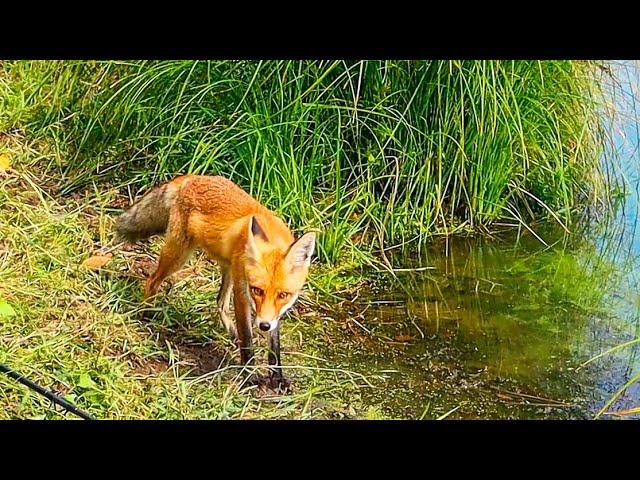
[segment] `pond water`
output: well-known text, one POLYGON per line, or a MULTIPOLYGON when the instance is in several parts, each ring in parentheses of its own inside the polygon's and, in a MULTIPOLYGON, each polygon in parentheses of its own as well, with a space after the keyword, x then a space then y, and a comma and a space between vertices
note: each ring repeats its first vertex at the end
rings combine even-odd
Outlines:
MULTIPOLYGON (((373 387, 362 389, 363 401, 389 418, 435 418, 448 414, 448 418, 594 418, 615 392, 640 371, 640 343, 633 344, 581 367, 584 362, 607 349, 640 336, 640 298, 638 287, 640 232, 636 227, 638 212, 638 108, 634 101, 640 81, 636 64, 625 63, 616 75, 623 86, 615 96, 616 120, 610 124, 613 146, 617 151, 616 175, 624 176, 628 191, 614 219, 604 223, 587 225, 567 236, 557 225, 539 225, 533 228, 546 245, 526 230, 511 229, 489 238, 462 238, 436 239, 419 257, 392 260, 395 265, 403 265, 403 271, 381 277, 367 299, 361 297, 347 307, 349 313, 332 324, 334 343, 326 346, 322 354, 335 367, 365 373, 373 387)), ((610 414, 640 407, 640 381, 629 387, 601 418, 640 418, 639 414, 622 416, 610 414)))

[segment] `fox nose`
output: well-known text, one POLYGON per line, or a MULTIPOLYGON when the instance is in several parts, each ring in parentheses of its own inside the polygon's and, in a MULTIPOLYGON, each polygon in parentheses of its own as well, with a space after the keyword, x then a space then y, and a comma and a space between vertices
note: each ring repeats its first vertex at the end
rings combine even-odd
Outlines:
POLYGON ((260 330, 265 331, 269 331, 270 327, 270 323, 266 322, 260 322, 259 326, 260 330))

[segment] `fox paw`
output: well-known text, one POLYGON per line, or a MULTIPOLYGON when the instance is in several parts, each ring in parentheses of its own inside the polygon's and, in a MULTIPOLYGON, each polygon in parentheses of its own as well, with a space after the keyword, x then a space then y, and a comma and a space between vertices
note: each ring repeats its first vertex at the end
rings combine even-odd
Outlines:
POLYGON ((261 394, 286 393, 290 391, 292 382, 290 378, 281 374, 277 374, 273 373, 268 375, 259 375, 254 373, 246 378, 243 383, 241 388, 257 387, 257 389, 261 394))
POLYGON ((254 373, 248 376, 241 380, 240 390, 242 390, 253 387, 257 387, 260 389, 264 388, 267 382, 264 376, 254 373))
POLYGON ((268 383, 269 387, 278 393, 287 393, 291 391, 292 379, 289 377, 281 373, 271 373, 268 378, 268 383))

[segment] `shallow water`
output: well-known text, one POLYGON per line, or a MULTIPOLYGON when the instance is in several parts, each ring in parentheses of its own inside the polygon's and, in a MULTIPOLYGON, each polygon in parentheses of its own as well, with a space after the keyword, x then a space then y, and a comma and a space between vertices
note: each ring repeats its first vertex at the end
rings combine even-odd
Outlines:
MULTIPOLYGON (((615 392, 640 371, 640 344, 636 344, 581 367, 582 363, 609 348, 638 337, 640 333, 640 301, 637 272, 640 266, 640 232, 636 227, 638 212, 638 108, 634 101, 640 77, 636 69, 626 69, 624 80, 632 94, 615 98, 616 110, 623 112, 611 126, 620 166, 617 175, 623 174, 629 191, 614 220, 567 235, 556 225, 536 226, 535 230, 547 245, 525 230, 519 232, 512 229, 491 239, 463 238, 438 239, 418 257, 393 259, 394 265, 402 265, 407 271, 396 272, 396 277, 382 274, 376 290, 346 306, 343 312, 334 314, 333 341, 322 353, 335 367, 365 373, 374 387, 362 389, 364 402, 390 418, 435 418, 449 413, 449 418, 593 418, 615 392)), ((640 383, 635 383, 607 411, 618 412, 640 406, 640 383)), ((632 418, 608 414, 601 418, 632 418)))
MULTIPOLYGON (((336 318, 336 342, 324 352, 334 366, 369 374, 375 388, 363 390, 365 403, 379 407, 385 415, 397 418, 437 417, 457 407, 451 418, 592 418, 614 391, 626 382, 639 366, 637 345, 580 369, 580 364, 608 348, 635 337, 639 327, 638 315, 618 315, 613 306, 624 303, 619 291, 609 297, 609 287, 620 283, 620 272, 609 264, 596 262, 587 244, 573 246, 560 243, 548 249, 531 235, 516 240, 511 235, 492 240, 460 238, 436 241, 421 259, 420 264, 431 266, 430 270, 398 273, 398 281, 388 281, 368 299, 358 299, 347 318, 336 318)), ((613 406, 615 410, 632 408, 640 402, 640 389, 636 385, 613 406)))

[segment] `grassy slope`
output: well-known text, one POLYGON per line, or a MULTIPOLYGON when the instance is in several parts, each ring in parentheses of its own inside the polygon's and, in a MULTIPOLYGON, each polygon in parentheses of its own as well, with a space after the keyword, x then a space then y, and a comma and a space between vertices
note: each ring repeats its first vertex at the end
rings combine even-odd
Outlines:
MULTIPOLYGON (((34 173, 39 152, 21 148, 5 139, 4 146, 23 168, 0 173, 0 300, 8 301, 17 314, 3 317, 0 323, 0 359, 42 385, 52 387, 98 418, 326 418, 367 415, 359 407, 358 385, 367 383, 360 375, 333 370, 320 359, 314 358, 314 343, 322 341, 322 318, 300 313, 309 310, 302 305, 283 325, 283 357, 296 381, 293 395, 275 397, 268 392, 239 391, 235 352, 226 339, 218 319, 211 311, 218 285, 217 268, 200 256, 194 258, 185 270, 168 285, 151 324, 138 320, 143 275, 152 267, 161 239, 135 249, 113 250, 109 263, 97 271, 81 266, 91 253, 108 252, 109 231, 114 218, 108 206, 123 202, 114 188, 88 189, 60 202, 46 192, 55 186, 56 180, 34 173)), ((0 376, 0 418, 59 418, 44 399, 5 376, 0 376)))

